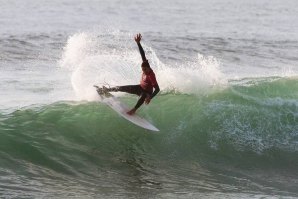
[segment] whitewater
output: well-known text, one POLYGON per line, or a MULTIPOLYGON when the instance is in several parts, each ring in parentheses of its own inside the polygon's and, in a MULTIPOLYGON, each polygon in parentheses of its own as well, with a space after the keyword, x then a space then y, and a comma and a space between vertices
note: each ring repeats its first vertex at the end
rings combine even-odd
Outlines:
MULTIPOLYGON (((2 3, 0 15, 3 26, 0 33, 0 198, 298 198, 298 65, 297 50, 298 46, 297 5, 295 0, 251 1, 175 1, 169 5, 167 1, 84 1, 47 1, 39 2, 32 0, 21 2, 15 0, 2 3), (140 32, 143 36, 142 44, 150 64, 156 75, 161 91, 148 105, 143 105, 137 113, 156 126, 161 131, 155 134, 131 124, 101 102, 93 85, 108 85, 112 86, 138 84, 141 77, 141 58, 133 36, 140 32)), ((114 93, 121 101, 132 107, 136 104, 137 96, 121 93, 114 93)))

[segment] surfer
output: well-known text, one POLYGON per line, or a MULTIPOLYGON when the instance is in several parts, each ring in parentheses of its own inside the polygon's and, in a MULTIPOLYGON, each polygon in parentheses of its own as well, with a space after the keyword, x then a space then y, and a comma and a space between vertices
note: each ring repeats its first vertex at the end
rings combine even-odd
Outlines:
POLYGON ((140 84, 136 85, 116 86, 117 87, 108 88, 104 87, 105 90, 109 92, 124 92, 132 94, 135 94, 139 96, 139 101, 138 99, 137 103, 134 108, 127 112, 127 114, 132 115, 133 115, 140 106, 145 102, 145 104, 149 104, 150 102, 153 98, 160 90, 159 86, 156 80, 155 74, 150 66, 149 62, 146 58, 145 53, 142 47, 140 42, 142 38, 141 34, 139 32, 134 38, 137 44, 142 58, 142 62, 141 67, 143 72, 141 78, 140 84), (153 89, 154 87, 154 91, 153 93, 153 89))

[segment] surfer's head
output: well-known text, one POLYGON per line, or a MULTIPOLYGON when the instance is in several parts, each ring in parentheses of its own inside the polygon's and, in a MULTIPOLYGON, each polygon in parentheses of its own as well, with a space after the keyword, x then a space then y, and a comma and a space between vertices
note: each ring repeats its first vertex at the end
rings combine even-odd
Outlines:
POLYGON ((148 60, 147 60, 143 62, 141 66, 142 68, 142 70, 145 74, 150 72, 151 70, 148 60))

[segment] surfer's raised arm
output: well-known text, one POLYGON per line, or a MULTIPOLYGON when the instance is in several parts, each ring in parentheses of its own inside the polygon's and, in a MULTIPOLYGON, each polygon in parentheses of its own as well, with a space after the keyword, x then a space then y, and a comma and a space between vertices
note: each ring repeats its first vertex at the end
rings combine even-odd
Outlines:
POLYGON ((128 111, 127 114, 132 115, 133 115, 140 106, 145 102, 145 104, 149 104, 151 100, 155 97, 160 90, 159 86, 156 79, 155 74, 151 68, 149 63, 147 59, 146 58, 145 53, 140 43, 142 37, 140 33, 139 32, 134 38, 139 48, 140 53, 143 61, 141 65, 142 70, 142 74, 140 84, 136 85, 132 85, 118 86, 110 88, 106 88, 106 87, 101 88, 97 87, 97 91, 99 95, 103 95, 109 92, 119 92, 117 91, 133 94, 139 95, 139 99, 136 104, 135 107, 128 111), (153 91, 154 88, 154 93, 153 91))
POLYGON ((147 62, 147 61, 144 50, 143 49, 140 42, 142 37, 143 36, 139 33, 140 34, 137 34, 134 38, 139 48, 139 49, 143 62, 147 62))

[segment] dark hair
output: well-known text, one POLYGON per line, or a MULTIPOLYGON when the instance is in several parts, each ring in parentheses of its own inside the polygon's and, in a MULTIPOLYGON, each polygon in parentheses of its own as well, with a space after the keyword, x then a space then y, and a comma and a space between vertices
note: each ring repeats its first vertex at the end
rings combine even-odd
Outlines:
POLYGON ((145 61, 144 60, 141 66, 142 67, 149 67, 150 69, 150 66, 148 60, 145 61))

